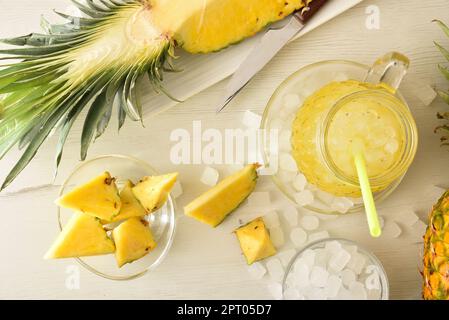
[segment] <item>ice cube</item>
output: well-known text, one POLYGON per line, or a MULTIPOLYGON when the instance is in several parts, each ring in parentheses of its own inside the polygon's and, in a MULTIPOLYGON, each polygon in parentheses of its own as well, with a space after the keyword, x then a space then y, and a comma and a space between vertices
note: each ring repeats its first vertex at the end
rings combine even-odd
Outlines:
POLYGON ((379 290, 380 288, 380 280, 379 276, 376 271, 375 273, 370 274, 366 279, 365 282, 366 289, 371 290, 379 290))
POLYGON ((381 290, 367 290, 368 301, 369 300, 381 300, 381 290))
POLYGON ((353 271, 354 271, 356 275, 359 275, 362 271, 365 266, 366 262, 366 258, 363 254, 357 253, 355 253, 351 255, 351 259, 350 260, 347 264, 347 267, 353 271))
POLYGON ((308 242, 310 243, 321 240, 329 238, 329 233, 326 231, 319 231, 321 232, 317 232, 310 234, 309 233, 308 242))
POLYGON ((254 192, 248 197, 247 204, 250 207, 261 207, 265 209, 271 207, 270 193, 265 191, 266 192, 254 192))
POLYGON ((301 222, 300 223, 303 228, 308 231, 312 231, 316 230, 319 226, 319 220, 317 217, 310 215, 306 215, 301 218, 301 222))
POLYGON ((315 262, 315 259, 316 253, 314 250, 308 249, 304 251, 301 256, 301 259, 303 259, 309 268, 310 269, 312 268, 315 262))
POLYGON ((273 118, 270 124, 269 129, 275 130, 279 130, 282 129, 283 125, 283 120, 281 118, 277 117, 278 118, 273 118))
POLYGON ((277 176, 283 183, 288 184, 293 182, 295 176, 290 172, 289 171, 279 170, 277 174, 277 176))
POLYGON ((337 212, 344 214, 348 212, 350 208, 352 208, 354 204, 349 198, 341 197, 335 197, 331 205, 331 209, 337 212))
POLYGON ((348 269, 344 269, 340 274, 341 279, 343 284, 348 287, 354 282, 356 281, 356 275, 352 270, 348 269))
POLYGON ((291 130, 282 130, 279 135, 279 142, 278 140, 280 150, 289 152, 292 148, 291 143, 291 137, 292 133, 291 130))
POLYGON ((297 248, 302 246, 306 243, 307 239, 307 234, 302 228, 298 227, 293 229, 292 228, 290 235, 290 239, 295 246, 297 248))
POLYGON ((181 183, 178 180, 174 185, 172 191, 170 193, 173 198, 174 200, 183 194, 183 191, 181 183))
POLYGON ((289 288, 284 291, 283 296, 285 300, 296 300, 300 299, 300 295, 298 290, 293 288, 289 288))
POLYGON ((349 290, 354 300, 367 300, 367 293, 364 285, 361 283, 357 281, 355 282, 354 282, 349 286, 349 290))
POLYGON ((305 176, 301 173, 298 173, 293 180, 293 186, 296 191, 303 191, 305 188, 307 184, 307 180, 305 176))
POLYGON ((276 258, 272 258, 267 261, 266 266, 268 273, 273 281, 280 282, 282 281, 284 274, 284 270, 280 261, 276 258))
POLYGON ((384 147, 384 149, 387 153, 394 154, 399 148, 399 144, 397 140, 395 139, 392 139, 388 140, 384 147))
POLYGON ((327 298, 327 292, 325 288, 319 288, 313 287, 307 292, 307 296, 306 296, 308 300, 326 300, 327 298))
POLYGON ((350 260, 351 256, 348 252, 343 249, 342 249, 335 253, 331 256, 331 257, 329 261, 329 267, 335 271, 339 272, 343 270, 350 260))
POLYGON ((281 228, 282 227, 277 227, 269 229, 270 237, 273 244, 276 248, 280 248, 284 243, 285 242, 284 238, 284 234, 281 228))
POLYGON ((330 275, 328 278, 326 286, 326 294, 328 298, 332 298, 336 297, 342 285, 342 281, 338 276, 334 275, 330 275))
POLYGON ((255 262, 247 267, 248 269, 249 274, 250 272, 251 277, 258 280, 263 278, 267 271, 265 267, 259 262, 255 262))
POLYGON ((328 241, 327 243, 326 241, 325 248, 328 253, 330 257, 331 256, 339 252, 342 248, 341 243, 338 241, 328 241))
POLYGON ((294 196, 296 203, 300 206, 306 206, 312 204, 314 200, 314 196, 312 192, 309 190, 305 190, 295 194, 294 196))
POLYGON ((318 189, 318 190, 315 191, 315 195, 317 199, 318 199, 330 207, 335 197, 335 196, 329 193, 318 189))
POLYGON ((315 259, 315 265, 321 267, 325 269, 327 269, 328 259, 328 255, 327 251, 323 248, 321 249, 317 249, 315 250, 316 254, 315 259))
POLYGON ((279 157, 279 165, 281 170, 284 170, 292 173, 296 173, 298 170, 297 165, 295 161, 292 156, 288 153, 281 153, 279 157))
POLYGON ((263 216, 263 219, 265 224, 268 229, 272 229, 275 228, 280 227, 280 222, 279 217, 276 211, 272 211, 263 216))
POLYGON ((415 90, 415 94, 417 94, 419 99, 425 106, 429 106, 435 99, 437 96, 437 94, 435 90, 429 85, 424 85, 420 86, 419 90, 415 90))
POLYGON ((309 285, 309 281, 310 269, 307 263, 304 259, 298 259, 295 263, 293 271, 295 281, 295 285, 299 288, 303 288, 309 285))
POLYGON ((218 183, 219 178, 219 174, 217 170, 211 167, 206 167, 203 172, 201 178, 201 182, 206 185, 213 187, 214 186, 218 183))
POLYGON ((387 222, 385 229, 385 233, 390 236, 394 238, 398 238, 402 233, 402 229, 400 227, 396 222, 392 221, 391 222, 387 222))
POLYGON ((406 211, 401 213, 398 218, 401 223, 402 224, 406 226, 411 226, 415 224, 419 219, 419 217, 413 211, 409 210, 406 211))
POLYGON ((283 99, 283 106, 289 109, 293 109, 294 112, 299 107, 301 103, 301 99, 299 95, 295 94, 286 94, 283 99))
POLYGON ((249 110, 246 110, 244 114, 242 119, 242 123, 247 127, 251 129, 256 129, 260 128, 260 126, 262 118, 261 116, 249 110))
POLYGON ((289 264, 291 260, 295 255, 296 254, 296 250, 292 249, 288 249, 279 253, 277 256, 281 262, 284 267, 287 267, 289 264))
POLYGON ((315 287, 322 288, 326 286, 329 275, 328 271, 322 267, 316 266, 312 268, 310 275, 310 284, 315 287))
POLYGON ((298 222, 298 212, 295 206, 287 206, 282 212, 285 219, 290 226, 293 227, 297 226, 298 222))
POLYGON ((350 291, 345 288, 342 286, 341 286, 335 298, 335 299, 340 300, 352 300, 353 298, 350 291))
POLYGON ((268 289, 274 300, 281 300, 283 296, 283 289, 281 284, 276 282, 274 282, 269 284, 268 285, 268 289))

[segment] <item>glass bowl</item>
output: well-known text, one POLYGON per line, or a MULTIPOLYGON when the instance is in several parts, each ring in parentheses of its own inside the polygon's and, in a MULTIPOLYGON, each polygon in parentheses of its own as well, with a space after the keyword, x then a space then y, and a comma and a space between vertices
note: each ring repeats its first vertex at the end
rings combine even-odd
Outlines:
POLYGON ((365 266, 370 265, 376 266, 380 279, 380 296, 378 300, 389 300, 389 284, 387 275, 383 266, 379 259, 375 255, 358 244, 350 240, 339 238, 329 238, 313 242, 306 246, 295 255, 291 260, 286 270, 283 281, 282 286, 284 293, 288 288, 287 279, 294 271, 294 266, 297 260, 302 256, 305 251, 312 249, 312 250, 317 249, 324 248, 327 242, 338 241, 344 246, 357 246, 357 252, 365 256, 367 259, 365 266))
MULTIPOLYGON (((296 204, 295 195, 296 192, 288 180, 293 178, 295 174, 278 168, 280 153, 285 152, 291 154, 291 150, 283 150, 282 142, 276 139, 281 139, 283 132, 291 132, 292 124, 297 112, 306 98, 331 81, 343 81, 349 79, 353 79, 363 81, 369 69, 369 66, 350 61, 338 60, 330 60, 311 64, 302 68, 291 75, 276 89, 269 101, 264 111, 261 124, 261 128, 264 133, 272 132, 272 130, 277 130, 280 135, 262 134, 263 146, 263 158, 265 166, 270 167, 277 168, 276 173, 271 175, 275 184, 286 197, 296 204), (284 97, 289 94, 293 94, 299 96, 301 100, 297 107, 287 109, 284 105, 284 97), (272 136, 277 136, 275 141, 272 136)), ((359 212, 363 207, 363 202, 361 198, 351 198, 349 199, 355 204, 344 213, 334 210, 328 206, 319 201, 315 201, 311 204, 302 207, 312 211, 323 214, 342 214, 359 212)), ((393 192, 403 179, 404 174, 394 181, 385 189, 374 194, 374 198, 377 204, 393 192)), ((398 91, 397 96, 408 107, 407 103, 398 91)), ((307 186, 312 192, 318 190, 312 185, 307 186)))
MULTIPOLYGON (((134 262, 118 268, 114 254, 79 258, 75 258, 80 264, 88 270, 97 275, 112 280, 130 280, 141 276, 150 271, 154 270, 164 259, 167 255, 173 242, 175 230, 175 205, 173 199, 169 196, 165 206, 156 212, 144 217, 149 222, 153 236, 157 243, 157 247, 144 257, 134 262)), ((82 184, 105 171, 110 172, 112 176, 116 177, 117 188, 121 188, 126 180, 129 179, 136 182, 144 176, 158 175, 158 172, 146 163, 138 159, 122 155, 104 155, 82 163, 78 166, 74 170, 64 182, 59 194, 60 196, 68 192, 78 185, 82 184)), ((61 231, 73 214, 71 210, 58 207, 57 214, 59 226, 61 231)))

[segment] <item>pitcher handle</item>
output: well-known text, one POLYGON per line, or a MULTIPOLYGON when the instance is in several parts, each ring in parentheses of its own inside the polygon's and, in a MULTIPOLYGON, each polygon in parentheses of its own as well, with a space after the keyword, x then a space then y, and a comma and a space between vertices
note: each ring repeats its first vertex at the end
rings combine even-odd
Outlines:
POLYGON ((395 93, 408 70, 410 62, 408 58, 402 54, 397 52, 390 52, 377 60, 373 65, 366 76, 365 81, 366 82, 374 84, 379 84, 383 83, 394 93, 395 93))

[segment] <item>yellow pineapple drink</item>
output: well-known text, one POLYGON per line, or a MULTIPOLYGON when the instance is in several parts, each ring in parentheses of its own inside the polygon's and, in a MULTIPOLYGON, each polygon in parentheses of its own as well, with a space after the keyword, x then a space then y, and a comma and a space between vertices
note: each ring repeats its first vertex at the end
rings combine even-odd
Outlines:
POLYGON ((399 178, 403 176, 411 162, 416 151, 416 130, 414 121, 406 105, 392 93, 392 89, 383 83, 379 85, 361 82, 354 80, 339 82, 331 82, 310 96, 299 110, 293 123, 292 138, 292 152, 299 169, 306 177, 309 183, 314 184, 322 190, 338 196, 353 197, 360 197, 361 193, 353 157, 355 152, 361 151, 365 158, 367 170, 373 191, 382 191, 399 178), (415 143, 411 145, 412 139, 415 143))

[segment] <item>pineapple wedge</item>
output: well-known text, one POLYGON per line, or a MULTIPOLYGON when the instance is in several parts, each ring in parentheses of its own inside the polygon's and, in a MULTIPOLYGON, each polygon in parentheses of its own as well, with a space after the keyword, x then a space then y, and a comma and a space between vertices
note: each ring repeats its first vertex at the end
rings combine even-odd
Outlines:
POLYGON ((80 212, 74 214, 62 231, 45 256, 45 259, 52 259, 78 257, 100 255, 112 253, 116 250, 113 242, 108 236, 102 225, 98 219, 89 215, 80 212))
POLYGON ((168 196, 176 181, 179 173, 171 173, 166 175, 146 177, 141 180, 137 185, 132 188, 132 192, 139 202, 145 209, 149 213, 155 212, 163 206, 167 200, 168 196))
POLYGON ((119 267, 132 262, 141 258, 147 254, 156 247, 156 243, 153 238, 152 234, 148 225, 137 217, 132 217, 122 223, 116 228, 113 231, 113 236, 116 246, 116 260, 119 267))
POLYGON ((75 188, 75 189, 56 200, 56 204, 62 207, 85 213, 103 220, 110 221, 120 212, 121 206, 121 202, 117 187, 115 183, 115 178, 112 178, 109 172, 104 172, 104 173, 91 180, 85 184, 75 188))
POLYGON ((213 227, 217 226, 249 196, 256 186, 258 176, 257 173, 258 164, 250 164, 241 170, 224 179, 214 187, 197 198, 187 205, 184 209, 186 215, 194 218, 201 222, 208 224, 213 227))
POLYGON ((123 188, 120 193, 121 205, 120 211, 118 215, 113 218, 112 222, 120 221, 132 217, 140 217, 146 215, 146 211, 139 202, 134 195, 132 191, 134 184, 129 180, 127 180, 123 188))
POLYGON ((257 218, 251 222, 246 225, 239 228, 235 232, 240 243, 241 248, 246 259, 248 264, 252 264, 256 261, 261 260, 276 254, 276 250, 274 246, 271 241, 269 234, 262 218, 257 218))

